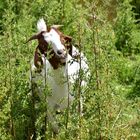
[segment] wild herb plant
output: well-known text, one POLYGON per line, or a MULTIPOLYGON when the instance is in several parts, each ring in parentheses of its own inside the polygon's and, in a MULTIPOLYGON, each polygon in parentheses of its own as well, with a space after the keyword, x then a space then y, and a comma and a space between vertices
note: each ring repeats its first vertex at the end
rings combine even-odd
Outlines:
MULTIPOLYGON (((0 8, 0 30, 1 28, 0 37, 0 93, 0 140, 11 140, 52 139, 62 140, 69 139, 94 140, 98 139, 109 140, 123 139, 138 140, 140 137, 139 130, 140 132, 139 105, 140 107, 139 98, 139 70, 140 59, 139 55, 140 39, 139 41, 140 33, 135 18, 130 0, 126 0, 118 3, 116 2, 116 16, 111 23, 108 19, 108 14, 109 12, 107 6, 111 4, 112 0, 107 2, 102 0, 98 1, 82 0, 75 1, 61 0, 37 0, 33 2, 29 0, 8 0, 4 1, 0 0, 1 5, 0 8), (71 90, 75 95, 77 97, 72 106, 61 114, 56 116, 60 123, 60 133, 54 137, 51 131, 50 126, 46 118, 46 113, 47 103, 39 99, 37 95, 32 95, 33 85, 31 87, 30 74, 30 62, 33 57, 35 48, 37 46, 37 42, 25 43, 30 36, 37 32, 36 27, 37 20, 42 17, 45 19, 48 25, 57 24, 62 24, 63 26, 61 30, 66 34, 73 37, 73 44, 81 50, 86 55, 90 69, 90 77, 86 80, 83 73, 79 71, 79 78, 76 84, 71 90), (85 79, 88 84, 84 88, 80 86, 81 79, 85 79), (83 112, 81 112, 80 108, 81 104, 83 107, 83 112)), ((49 91, 47 87, 44 92, 47 94, 49 91)))

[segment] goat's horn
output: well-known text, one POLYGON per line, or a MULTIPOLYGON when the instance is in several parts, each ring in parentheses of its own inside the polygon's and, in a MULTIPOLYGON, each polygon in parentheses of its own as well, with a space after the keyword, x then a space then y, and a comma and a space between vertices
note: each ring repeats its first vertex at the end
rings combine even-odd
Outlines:
POLYGON ((52 25, 51 28, 55 28, 58 29, 64 25, 52 25))
POLYGON ((26 41, 26 43, 27 43, 32 40, 37 39, 38 39, 38 35, 33 35, 31 38, 26 41))

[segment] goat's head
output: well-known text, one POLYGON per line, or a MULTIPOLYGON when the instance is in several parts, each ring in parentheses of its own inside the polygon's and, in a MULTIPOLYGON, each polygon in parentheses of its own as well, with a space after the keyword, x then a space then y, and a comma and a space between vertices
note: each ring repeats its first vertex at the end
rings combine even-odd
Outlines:
MULTIPOLYGON (((71 41, 73 39, 69 36, 64 35, 63 33, 58 30, 59 29, 57 28, 61 26, 56 26, 57 25, 51 26, 49 30, 47 30, 47 27, 45 21, 42 19, 40 19, 37 24, 37 26, 39 33, 35 35, 32 36, 27 42, 32 40, 34 39, 38 39, 39 44, 38 46, 38 50, 39 48, 40 52, 46 56, 48 54, 50 55, 48 59, 50 60, 53 65, 55 65, 56 61, 63 64, 66 62, 67 58, 67 52, 69 52, 71 56, 72 54, 72 48, 71 41)), ((53 67, 56 68, 56 66, 53 67)))

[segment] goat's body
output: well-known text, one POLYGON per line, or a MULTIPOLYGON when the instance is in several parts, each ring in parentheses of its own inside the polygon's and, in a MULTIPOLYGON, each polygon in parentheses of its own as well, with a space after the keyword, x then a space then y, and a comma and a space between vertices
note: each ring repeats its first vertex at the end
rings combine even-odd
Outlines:
MULTIPOLYGON (((45 21, 42 19, 40 19, 37 24, 37 28, 39 32, 38 34, 32 36, 27 42, 32 40, 34 39, 38 39, 38 43, 39 43, 35 51, 34 59, 31 63, 31 78, 32 84, 35 84, 33 91, 37 93, 42 100, 46 98, 48 105, 47 114, 50 121, 52 125, 53 130, 56 134, 58 132, 58 128, 55 122, 54 121, 54 115, 57 110, 63 110, 68 107, 68 103, 72 102, 74 97, 70 94, 72 91, 70 87, 75 83, 77 78, 79 78, 79 73, 81 79, 81 74, 82 72, 82 76, 87 77, 89 75, 87 61, 83 53, 80 53, 78 49, 77 49, 71 44, 72 38, 68 36, 64 35, 64 34, 54 27, 52 27, 48 32, 47 27, 45 21), (44 90, 47 86, 50 90, 44 90)), ((83 80, 82 79, 79 86, 84 85, 87 83, 83 80)))
MULTIPOLYGON (((85 61, 86 59, 82 53, 83 59, 81 60, 81 64, 78 62, 72 59, 72 58, 68 53, 68 58, 66 62, 65 66, 61 66, 57 69, 53 69, 53 68, 48 60, 43 56, 42 55, 43 64, 44 62, 42 70, 40 73, 36 72, 37 68, 35 66, 33 62, 32 61, 32 66, 31 71, 32 75, 31 76, 32 80, 31 80, 36 86, 34 90, 35 91, 36 91, 40 98, 43 100, 45 99, 45 94, 47 98, 46 98, 48 105, 48 110, 47 112, 49 121, 51 122, 52 128, 54 133, 58 133, 58 127, 57 122, 53 116, 58 110, 62 111, 68 107, 68 102, 70 105, 74 98, 70 93, 71 93, 70 85, 73 85, 76 81, 77 78, 79 78, 79 71, 81 68, 88 77, 88 66, 85 61), (52 93, 49 93, 44 93, 46 85, 51 90, 46 90, 52 93), (68 100, 69 98, 69 102, 68 100)), ((82 81, 82 85, 85 85, 85 81, 82 81)))
MULTIPOLYGON (((36 87, 40 89, 38 95, 42 98, 44 98, 43 88, 44 88, 46 83, 51 92, 47 97, 48 107, 52 110, 56 110, 56 107, 60 109, 61 110, 65 109, 68 105, 68 95, 70 103, 73 99, 73 98, 70 93, 69 89, 71 84, 74 84, 76 80, 78 77, 80 68, 87 74, 88 69, 88 65, 86 63, 86 59, 83 54, 81 55, 85 58, 81 59, 81 65, 80 67, 80 62, 75 61, 68 53, 68 58, 66 63, 65 66, 61 66, 57 69, 53 69, 53 68, 48 60, 43 56, 42 57, 43 62, 44 64, 41 72, 39 73, 35 73, 36 69, 36 68, 34 65, 34 63, 32 63, 32 73, 34 74, 33 77, 35 78, 31 79, 38 85, 37 83, 39 83, 41 86, 36 87)), ((82 85, 85 85, 85 81, 82 81, 82 85)), ((76 50, 78 54, 78 51, 75 47, 75 52, 76 50)), ((75 53, 74 51, 73 54, 75 53)))

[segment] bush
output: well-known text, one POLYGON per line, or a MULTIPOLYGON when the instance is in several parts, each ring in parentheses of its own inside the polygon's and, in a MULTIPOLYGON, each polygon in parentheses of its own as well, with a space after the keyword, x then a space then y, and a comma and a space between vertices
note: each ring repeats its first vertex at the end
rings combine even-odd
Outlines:
MULTIPOLYGON (((94 2, 90 0, 70 0, 37 0, 33 2, 30 0, 8 0, 4 1, 1 1, 0 13, 1 17, 0 28, 2 29, 0 35, 0 85, 0 138, 3 140, 7 140, 11 139, 15 140, 48 139, 55 139, 59 140, 72 139, 92 140, 101 139, 105 140, 122 139, 140 139, 139 128, 139 102, 135 102, 135 100, 129 100, 125 97, 132 91, 134 95, 138 95, 139 87, 139 57, 136 56, 139 52, 139 37, 140 33, 135 22, 130 1, 125 1, 118 4, 117 17, 115 24, 110 23, 107 19, 107 6, 113 1, 95 0, 94 2), (49 123, 46 126, 46 103, 39 100, 36 96, 32 95, 30 87, 29 72, 30 74, 30 60, 32 59, 35 47, 38 42, 33 42, 29 44, 25 44, 26 40, 33 34, 36 33, 36 21, 43 16, 49 25, 56 24, 63 24, 62 32, 73 37, 73 44, 81 47, 81 49, 88 59, 88 63, 90 68, 91 76, 88 80, 88 86, 80 90, 82 91, 84 113, 81 117, 76 107, 78 101, 76 100, 70 110, 69 118, 67 121, 67 110, 57 116, 58 119, 61 125, 60 133, 55 137, 53 138, 49 123), (68 125, 66 129, 66 124, 68 125)), ((73 88, 73 93, 78 93, 80 88, 78 84, 73 88)), ((137 96, 134 97, 138 100, 137 96)))
POLYGON ((132 10, 133 6, 130 4, 131 0, 126 0, 121 3, 120 3, 118 7, 117 14, 116 22, 114 28, 115 33, 116 37, 116 46, 117 50, 121 51, 124 55, 130 55, 134 53, 139 53, 140 49, 140 43, 139 39, 134 35, 138 33, 139 35, 137 24, 136 26, 135 22, 136 24, 135 16, 132 10))

